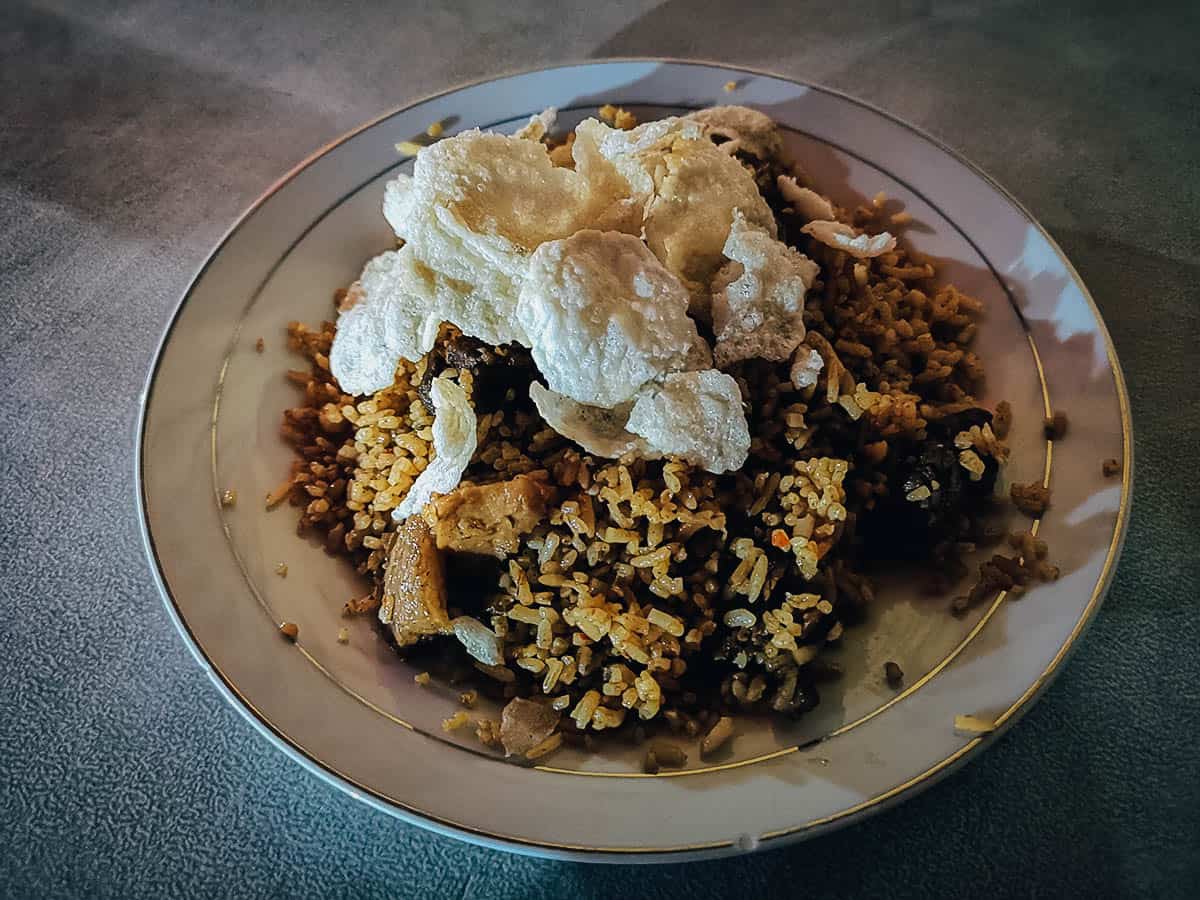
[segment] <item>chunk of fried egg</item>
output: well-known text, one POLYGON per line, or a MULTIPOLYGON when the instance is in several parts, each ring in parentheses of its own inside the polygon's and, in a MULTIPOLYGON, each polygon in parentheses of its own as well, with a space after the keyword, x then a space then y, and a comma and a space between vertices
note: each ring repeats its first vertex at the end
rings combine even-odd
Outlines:
POLYGON ((639 239, 628 234, 583 230, 566 239, 544 243, 533 253, 516 310, 518 328, 530 337, 532 355, 552 391, 588 405, 611 408, 631 398, 643 384, 667 372, 682 370, 697 357, 699 339, 695 324, 687 315, 688 292, 639 239))
POLYGON ((411 250, 407 248, 386 252, 369 261, 349 294, 358 298, 341 312, 330 354, 330 369, 344 392, 356 395, 370 394, 391 385, 399 359, 417 359, 433 347, 441 320, 440 307, 435 284, 420 277, 411 250))
POLYGON ((701 371, 673 373, 644 388, 635 402, 625 428, 642 439, 643 444, 652 454, 678 457, 714 473, 738 470, 745 462, 750 448, 750 436, 743 408, 741 392, 735 380, 727 374, 710 369, 701 371))
POLYGON ((800 229, 822 243, 860 259, 876 257, 892 251, 896 248, 896 238, 886 231, 875 235, 859 234, 849 224, 833 221, 811 221, 800 229))
POLYGON ((741 360, 755 358, 777 361, 788 359, 806 335, 803 320, 804 298, 819 272, 819 266, 807 257, 773 237, 765 230, 747 222, 740 210, 736 210, 723 253, 730 260, 714 280, 712 299, 712 321, 715 338, 714 355, 717 367, 722 368, 741 360))
POLYGON ((432 430, 435 456, 418 476, 401 502, 392 512, 393 520, 399 522, 424 508, 434 494, 446 493, 458 486, 477 446, 477 419, 467 394, 461 386, 446 376, 440 376, 432 382, 431 393, 435 414, 432 430))

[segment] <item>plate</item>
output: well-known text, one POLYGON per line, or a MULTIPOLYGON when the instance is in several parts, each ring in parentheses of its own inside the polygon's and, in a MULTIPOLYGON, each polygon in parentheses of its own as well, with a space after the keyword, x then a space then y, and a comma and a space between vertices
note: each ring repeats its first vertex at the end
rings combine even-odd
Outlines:
POLYGON ((190 285, 163 340, 144 395, 137 463, 145 541, 171 617, 218 688, 260 731, 307 768, 364 801, 410 822, 486 845, 541 855, 596 860, 659 860, 716 856, 783 844, 850 822, 904 799, 977 754, 1020 717, 1056 673, 1096 612, 1119 553, 1128 513, 1132 461, 1128 399, 1109 336, 1080 278, 1048 235, 1016 201, 976 168, 908 124, 829 89, 726 66, 666 61, 622 61, 560 67, 509 76, 442 93, 375 120, 316 153, 273 186, 229 231, 190 285), (348 566, 296 535, 292 509, 265 510, 262 498, 285 477, 291 453, 276 434, 281 409, 296 402, 282 372, 299 364, 282 339, 287 321, 332 318, 332 292, 355 278, 365 260, 394 244, 380 210, 384 182, 412 165, 396 148, 439 121, 449 133, 473 127, 511 131, 548 105, 560 108, 560 123, 572 125, 607 101, 623 105, 645 119, 730 101, 758 107, 783 125, 790 151, 834 201, 850 208, 881 191, 914 218, 904 235, 916 249, 940 260, 939 274, 987 304, 977 348, 989 369, 985 404, 1007 398, 1015 409, 1009 480, 1049 482, 1054 503, 1037 525, 1063 575, 1017 599, 1005 597, 961 620, 947 614, 947 597, 930 597, 908 580, 885 585, 869 622, 848 631, 838 658, 845 672, 812 714, 787 727, 745 720, 725 757, 653 776, 641 773, 638 749, 621 746, 590 756, 563 750, 535 769, 512 766, 439 724, 460 707, 452 687, 415 685, 413 667, 395 657, 368 622, 341 619, 342 602, 365 589, 348 566), (953 729, 957 714, 976 714, 997 724, 990 734, 964 738, 953 729), (1041 421, 1050 410, 1066 410, 1071 425, 1063 441, 1045 441, 1041 421), (902 691, 888 689, 881 668, 892 659, 907 675, 902 691), (290 645, 275 630, 283 619, 300 624, 299 641, 290 645), (1106 457, 1122 461, 1120 478, 1101 475, 1106 457), (240 498, 227 509, 218 500, 227 488, 240 498), (337 631, 348 624, 351 640, 340 644, 337 631))

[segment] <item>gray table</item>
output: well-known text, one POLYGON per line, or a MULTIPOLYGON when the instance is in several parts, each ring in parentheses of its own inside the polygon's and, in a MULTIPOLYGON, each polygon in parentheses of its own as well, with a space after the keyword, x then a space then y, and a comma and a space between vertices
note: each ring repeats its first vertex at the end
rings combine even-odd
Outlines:
POLYGON ((0 6, 0 548, 0 895, 146 896, 371 895, 478 897, 711 896, 765 890, 793 896, 1194 896, 1200 880, 1199 494, 1191 471, 1200 439, 1194 354, 1200 338, 1200 64, 1198 5, 1039 9, 1043 1, 841 5, 649 2, 487 5, 282 3, 257 11, 171 0, 98 4, 8 1, 0 6), (826 83, 889 109, 948 141, 1008 185, 1060 241, 1091 287, 1111 329, 1131 385, 1138 465, 1132 529, 1109 599, 1075 657, 1033 712, 981 760, 906 805, 804 846, 693 868, 586 867, 497 854, 436 837, 371 811, 310 776, 273 749, 212 690, 169 623, 147 572, 134 515, 131 450, 138 397, 157 337, 190 275, 233 218, 264 188, 311 150, 378 112, 447 85, 541 62, 651 54, 726 60, 826 83))

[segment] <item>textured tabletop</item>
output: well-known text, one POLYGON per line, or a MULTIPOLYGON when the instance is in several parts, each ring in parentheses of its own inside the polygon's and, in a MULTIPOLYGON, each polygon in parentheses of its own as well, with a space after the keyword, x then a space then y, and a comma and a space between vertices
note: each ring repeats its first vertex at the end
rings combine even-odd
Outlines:
POLYGON ((876 3, 622 2, 329 3, 41 2, 0 2, 0 594, 0 896, 111 896, 713 897, 766 892, 783 896, 1195 896, 1200 882, 1200 496, 1192 469, 1200 441, 1195 347, 1200 338, 1200 18, 1197 4, 1057 4, 1041 2, 876 3), (1010 188, 1062 245, 1089 285, 1111 329, 1132 393, 1137 469, 1131 530, 1109 597, 1078 651, 1034 710, 980 759, 910 802, 815 841, 743 859, 687 867, 583 866, 496 853, 423 832, 365 807, 304 771, 266 743, 212 688, 167 619, 144 558, 135 514, 132 452, 138 398, 155 344, 191 274, 242 208, 311 150, 384 110, 459 82, 544 63, 626 55, 659 55, 727 61, 827 84, 903 116, 960 150, 1010 188))

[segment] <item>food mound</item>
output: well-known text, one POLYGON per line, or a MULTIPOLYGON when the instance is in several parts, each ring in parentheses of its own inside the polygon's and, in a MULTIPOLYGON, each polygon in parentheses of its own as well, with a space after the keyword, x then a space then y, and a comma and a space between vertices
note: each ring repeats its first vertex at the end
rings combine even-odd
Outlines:
POLYGON ((974 396, 984 371, 971 346, 982 304, 935 279, 934 266, 908 253, 882 225, 902 225, 907 214, 886 215, 884 197, 850 211, 838 208, 788 159, 775 122, 745 107, 717 107, 640 125, 618 110, 620 128, 589 118, 564 137, 553 137, 553 111, 535 117, 516 136, 466 131, 421 149, 412 172, 388 183, 382 206, 399 246, 367 262, 359 279, 338 294, 338 321, 313 330, 293 322, 289 339, 313 364, 289 375, 305 390, 303 404, 286 412, 283 432, 298 454, 285 494, 302 510, 300 525, 371 578, 371 593, 347 603, 347 614, 372 614, 396 648, 452 683, 467 683, 465 707, 483 693, 505 705, 498 721, 459 713, 445 727, 473 724, 479 739, 520 760, 538 759, 564 743, 592 745, 598 732, 645 738, 660 729, 706 738, 705 754, 726 740, 734 712, 797 716, 817 705, 819 685, 838 671, 821 657, 873 600, 868 570, 902 561, 954 567, 958 549, 986 538, 982 520, 1007 451, 974 396))

